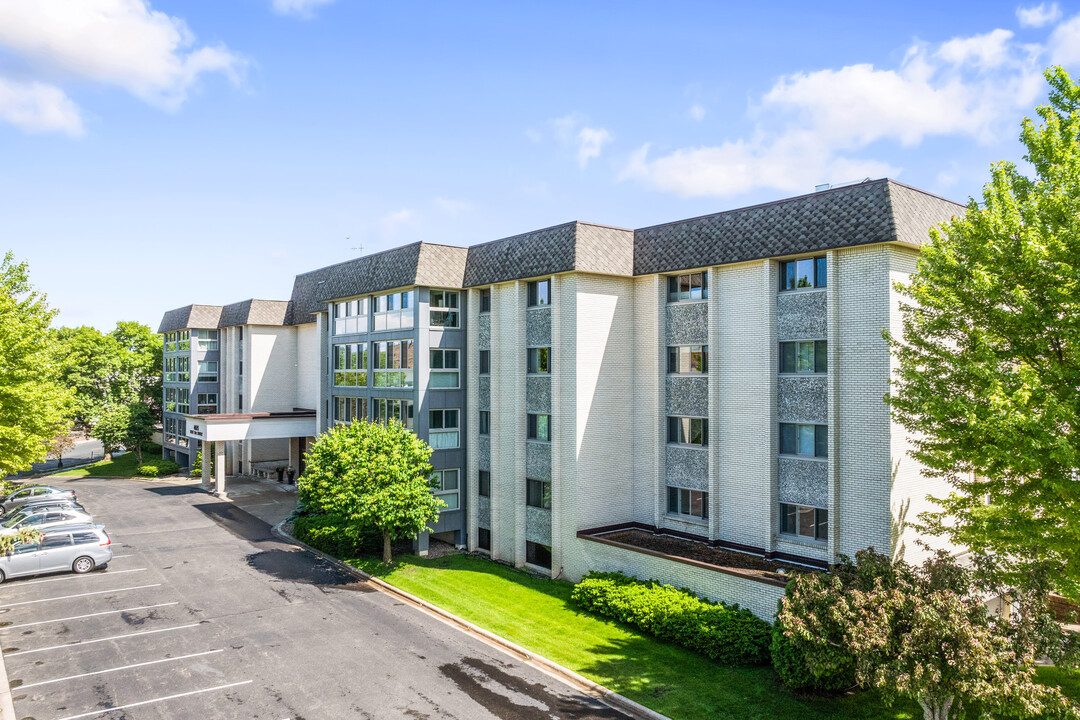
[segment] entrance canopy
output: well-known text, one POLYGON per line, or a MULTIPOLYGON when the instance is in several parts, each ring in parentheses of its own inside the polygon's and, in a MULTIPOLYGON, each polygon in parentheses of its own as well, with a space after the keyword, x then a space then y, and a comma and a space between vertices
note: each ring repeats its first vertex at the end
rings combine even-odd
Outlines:
POLYGON ((187 427, 187 437, 204 443, 224 441, 275 439, 302 437, 313 437, 317 435, 315 411, 301 410, 302 411, 282 412, 186 415, 187 427))

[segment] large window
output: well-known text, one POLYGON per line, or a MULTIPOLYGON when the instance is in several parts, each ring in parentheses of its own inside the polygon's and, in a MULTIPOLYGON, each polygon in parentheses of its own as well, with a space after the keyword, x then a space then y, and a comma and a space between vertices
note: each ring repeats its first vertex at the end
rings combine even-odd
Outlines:
POLYGON ((334 413, 333 422, 336 424, 342 424, 346 425, 355 421, 359 421, 367 419, 368 412, 367 403, 367 398, 361 397, 353 397, 333 396, 333 403, 334 413))
POLYGON ((780 423, 780 453, 787 455, 797 455, 822 458, 828 457, 827 425, 780 423))
POLYGON ((434 471, 436 485, 433 493, 436 497, 442 500, 447 506, 439 510, 441 511, 456 510, 460 508, 459 495, 459 470, 455 469, 447 469, 434 471))
POLYGON ((527 541, 526 544, 526 562, 535 566, 545 568, 550 570, 552 565, 552 556, 551 547, 549 546, 527 541))
POLYGON ((459 439, 459 409, 437 409, 429 411, 429 444, 433 450, 458 448, 460 444, 459 439))
POLYGON ((545 509, 551 509, 551 483, 549 482, 532 479, 526 479, 527 489, 527 506, 545 509))
POLYGON ((820 255, 819 257, 780 262, 780 290, 785 291, 825 287, 827 283, 827 268, 826 257, 820 255))
POLYGON ((483 375, 490 374, 490 350, 479 350, 479 373, 483 375))
POLYGON ((480 313, 489 313, 491 310, 491 288, 485 288, 480 290, 480 313))
POLYGON ((334 318, 333 323, 333 335, 353 334, 367 331, 367 321, 369 300, 367 297, 335 303, 333 307, 334 318))
POLYGON ((673 515, 684 515, 708 520, 708 493, 701 491, 671 486, 667 486, 667 513, 673 515))
POLYGON ((198 371, 197 382, 218 382, 218 363, 215 361, 198 361, 198 371))
POLYGON ((176 412, 177 392, 177 388, 168 387, 164 389, 164 410, 168 412, 176 412))
POLYGON ((164 357, 164 378, 165 382, 177 382, 178 380, 177 365, 178 357, 164 357))
POLYGON ((429 304, 430 326, 434 327, 459 328, 459 313, 458 309, 459 293, 445 290, 431 290, 429 304))
POLYGON ((551 437, 551 419, 550 415, 544 414, 528 414, 527 425, 527 438, 531 440, 550 441, 551 437))
POLYGON ((430 364, 429 387, 451 389, 459 387, 459 349, 444 349, 432 348, 430 352, 430 364))
POLYGON ((175 352, 177 349, 177 332, 169 332, 164 334, 164 353, 175 352))
POLYGON ((190 330, 182 330, 177 335, 177 351, 186 351, 190 350, 190 330))
POLYGON ((219 348, 219 330, 198 329, 200 330, 194 330, 194 334, 197 339, 197 349, 203 351, 217 351, 219 348))
POLYGON ((334 344, 333 349, 333 359, 334 367, 333 382, 335 386, 360 387, 367 387, 368 343, 350 343, 348 344, 334 344))
POLYGON ((374 354, 374 387, 413 387, 414 349, 414 342, 410 340, 393 341, 372 343, 372 350, 374 354))
POLYGON ((539 348, 527 348, 527 372, 531 374, 539 373, 546 374, 551 372, 551 348, 547 347, 539 348))
POLYGON ((190 412, 190 391, 185 388, 177 388, 177 397, 176 412, 185 414, 190 412))
POLYGON ((827 341, 823 340, 812 341, 780 342, 780 372, 804 374, 823 373, 827 371, 827 341))
POLYGON ((215 414, 218 410, 218 393, 198 393, 197 398, 197 410, 198 414, 215 414))
POLYGON ((541 306, 548 306, 551 302, 551 282, 549 278, 544 280, 528 282, 528 306, 532 307, 541 306))
POLYGON ((698 272, 668 277, 668 302, 677 302, 708 299, 708 276, 706 272, 698 272))
POLYGON ((415 301, 415 291, 408 291, 376 296, 373 298, 374 312, 374 320, 373 329, 377 331, 413 327, 413 317, 415 301))
POLYGON ((177 418, 167 417, 164 420, 164 439, 166 443, 175 444, 177 439, 177 418))
POLYGON ((186 427, 186 419, 180 418, 177 423, 177 429, 178 427, 176 442, 179 447, 183 447, 185 448, 189 446, 189 440, 186 435, 187 428, 186 427))
POLYGON ((177 362, 176 366, 177 372, 177 382, 190 382, 190 356, 179 356, 175 358, 177 362))
POLYGON ((485 436, 490 435, 490 411, 479 411, 479 434, 485 436))
POLYGON ((478 527, 477 543, 478 549, 484 550, 490 552, 491 550, 491 540, 490 529, 482 527, 478 527))
POLYGON ((703 374, 708 372, 708 346, 670 346, 668 350, 668 374, 703 374))
POLYGON ((406 400, 373 398, 372 402, 373 420, 379 423, 385 423, 392 419, 397 421, 410 430, 414 428, 413 415, 413 402, 406 400))
POLYGON ((490 497, 491 493, 490 471, 480 470, 478 473, 478 495, 481 497, 490 497))
POLYGON ((702 446, 708 445, 708 420, 703 418, 681 417, 668 417, 668 442, 672 443, 702 446))
POLYGON ((810 539, 821 541, 826 541, 828 537, 828 511, 824 509, 791 504, 780 503, 780 533, 795 535, 810 539))

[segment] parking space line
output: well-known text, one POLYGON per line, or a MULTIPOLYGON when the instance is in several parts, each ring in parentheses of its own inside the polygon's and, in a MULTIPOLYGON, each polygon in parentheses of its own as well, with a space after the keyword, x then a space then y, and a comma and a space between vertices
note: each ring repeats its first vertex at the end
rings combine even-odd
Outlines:
POLYGON ((204 623, 194 623, 186 625, 152 630, 120 635, 90 640, 80 640, 60 645, 7 653, 3 656, 7 658, 53 650, 69 648, 113 640, 117 640, 146 635, 172 631, 197 627, 204 623))
POLYGON ((160 587, 161 583, 152 584, 109 590, 105 590, 79 594, 50 598, 6 604, 0 607, 7 608, 18 606, 83 597, 95 595, 121 592, 154 587, 160 587))
POLYGON ((180 602, 172 602, 145 606, 140 606, 116 610, 105 611, 101 612, 63 618, 25 623, 4 627, 0 629, 5 631, 51 623, 68 621, 111 614, 163 607, 176 605, 180 602))
POLYGON ((163 697, 109 708, 100 709, 59 719, 62 720, 77 720, 84 718, 105 714, 117 710, 123 710, 135 707, 213 691, 226 689, 252 683, 252 679, 238 682, 163 697))
POLYGON ((223 652, 225 649, 216 649, 209 651, 139 663, 120 667, 97 671, 84 673, 76 675, 33 683, 20 685, 19 688, 22 689, 60 682, 78 679, 86 677, 157 664, 182 660, 223 652))
POLYGON ((19 582, 9 587, 16 588, 36 584, 77 579, 85 579, 88 577, 101 577, 119 574, 144 571, 148 568, 132 569, 115 571, 111 571, 104 573, 93 573, 84 577, 80 575, 70 575, 62 577, 19 582))
POLYGON ((112 558, 113 560, 121 558, 131 557, 133 555, 129 554, 124 554, 120 555, 113 555, 112 558))

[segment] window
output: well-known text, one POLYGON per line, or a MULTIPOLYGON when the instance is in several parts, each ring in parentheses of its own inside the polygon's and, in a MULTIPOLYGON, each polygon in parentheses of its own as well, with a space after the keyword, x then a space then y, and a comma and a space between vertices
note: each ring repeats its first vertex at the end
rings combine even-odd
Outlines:
POLYGON ((708 520, 708 493, 706 492, 671 486, 667 486, 668 503, 667 514, 690 516, 708 520))
POLYGON ((668 302, 676 302, 707 299, 708 295, 707 278, 707 272, 698 272, 668 277, 668 302))
POLYGON ((677 417, 668 417, 668 442, 671 443, 708 446, 708 420, 703 418, 677 417))
POLYGON ((176 412, 176 408, 177 388, 164 388, 164 410, 168 412, 176 412))
POLYGON ((353 397, 333 396, 333 403, 334 411, 333 422, 336 424, 342 424, 347 425, 354 421, 359 421, 367 419, 367 398, 361 397, 353 397))
POLYGON ((537 543, 526 541, 526 562, 532 565, 548 569, 550 570, 552 565, 551 547, 537 543))
POLYGON ((413 309, 415 302, 415 291, 406 291, 373 297, 374 321, 373 326, 376 331, 413 327, 413 309))
POLYGON ((544 280, 528 282, 528 306, 533 307, 550 305, 551 300, 550 285, 550 278, 544 280))
POLYGON ((430 326, 434 327, 459 328, 459 316, 458 305, 459 293, 445 290, 431 290, 429 304, 430 326))
POLYGON ((459 349, 430 349, 430 365, 429 388, 459 388, 459 349))
POLYGON ((429 443, 433 450, 459 448, 459 409, 439 409, 429 411, 429 443))
POLYGON ((491 310, 491 288, 485 288, 480 290, 480 313, 489 313, 491 310))
POLYGON ((189 404, 190 400, 190 392, 188 389, 180 388, 177 391, 177 397, 176 412, 185 414, 189 412, 190 408, 189 404))
POLYGON ((177 418, 166 417, 164 423, 164 436, 165 442, 174 444, 176 443, 177 427, 177 418))
POLYGON ((441 511, 456 510, 460 508, 459 497, 459 470, 455 469, 447 470, 436 470, 434 474, 436 479, 436 484, 433 493, 436 497, 442 500, 447 506, 439 510, 441 511))
POLYGON ((175 358, 177 374, 176 378, 178 382, 190 382, 190 356, 179 356, 175 358))
MULTIPOLYGON (((372 343, 374 365, 373 376, 375 387, 413 387, 414 349, 414 342, 410 340, 395 341, 372 343)), ((357 382, 361 379, 357 376, 357 382)), ((366 385, 366 376, 364 380, 366 385)))
POLYGON ((828 453, 827 425, 780 423, 780 453, 787 455, 797 455, 826 458, 828 453))
POLYGON ((820 541, 828 541, 828 511, 825 509, 781 503, 780 508, 780 532, 820 541))
POLYGON ((527 438, 533 440, 550 441, 551 437, 551 420, 550 415, 544 414, 528 414, 528 427, 527 438))
POLYGON ((483 375, 490 374, 490 350, 479 350, 479 373, 483 375))
POLYGON ((333 349, 334 377, 334 386, 367 387, 368 343, 352 343, 350 344, 334 344, 333 349))
POLYGON ((491 548, 491 540, 490 529, 481 527, 478 527, 478 535, 477 540, 478 544, 478 548, 490 552, 491 548))
POLYGON ((218 382, 218 363, 215 361, 198 361, 198 371, 197 382, 218 382))
POLYGON ((527 506, 545 509, 551 509, 551 483, 532 479, 527 479, 527 506))
POLYGON ((479 411, 479 435, 490 435, 490 411, 479 411))
POLYGON ((177 333, 174 332, 164 333, 164 352, 168 353, 171 352, 175 352, 177 348, 177 333))
POLYGON ((481 497, 490 497, 491 493, 490 471, 480 470, 478 474, 478 495, 481 497))
POLYGON ((367 321, 369 298, 366 297, 352 300, 334 303, 333 308, 333 335, 353 334, 368 331, 367 321))
POLYGON ((217 351, 219 348, 219 330, 214 330, 203 329, 199 330, 195 330, 194 334, 197 339, 197 349, 203 351, 217 351))
POLYGON ((189 440, 186 435, 187 428, 186 427, 186 419, 180 418, 177 422, 177 438, 176 442, 179 447, 188 447, 189 443, 189 440))
POLYGON ((392 419, 397 421, 410 430, 414 427, 413 419, 414 411, 412 401, 405 400, 372 398, 373 422, 385 423, 392 419))
POLYGON ((217 413, 218 401, 218 393, 199 393, 197 396, 197 412, 200 414, 212 414, 217 413))
POLYGON ((177 349, 180 351, 186 351, 190 350, 190 330, 182 330, 177 335, 177 349))
POLYGON ((165 357, 164 362, 164 378, 165 382, 178 382, 177 365, 178 357, 165 357))
POLYGON ((820 255, 819 257, 780 262, 780 291, 786 291, 810 288, 816 288, 827 287, 827 270, 826 257, 820 255))
POLYGON ((708 346, 673 346, 668 348, 668 374, 703 374, 708 372, 708 346))
POLYGON ((827 341, 823 340, 815 341, 780 342, 780 373, 797 373, 802 374, 823 373, 827 371, 827 341))
POLYGON ((551 349, 548 347, 532 348, 527 349, 527 372, 531 374, 540 373, 550 373, 551 369, 551 349))

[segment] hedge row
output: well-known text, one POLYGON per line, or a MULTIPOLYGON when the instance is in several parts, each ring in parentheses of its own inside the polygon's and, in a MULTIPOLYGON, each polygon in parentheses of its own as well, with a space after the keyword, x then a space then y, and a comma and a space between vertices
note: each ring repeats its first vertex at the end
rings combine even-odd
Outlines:
POLYGON ((724 665, 763 665, 769 663, 770 625, 749 612, 734 606, 713 603, 697 597, 690 592, 652 581, 642 582, 621 573, 590 573, 572 590, 572 598, 581 608, 598 615, 615 619, 649 633, 660 639, 686 647, 724 665))
POLYGON ((174 474, 180 471, 180 465, 170 460, 161 460, 151 464, 147 464, 139 466, 136 473, 138 477, 160 477, 174 474))
POLYGON ((371 527, 363 527, 350 523, 340 516, 330 515, 302 515, 293 519, 293 537, 319 550, 335 557, 345 559, 380 553, 382 546, 382 536, 378 529, 371 527))

